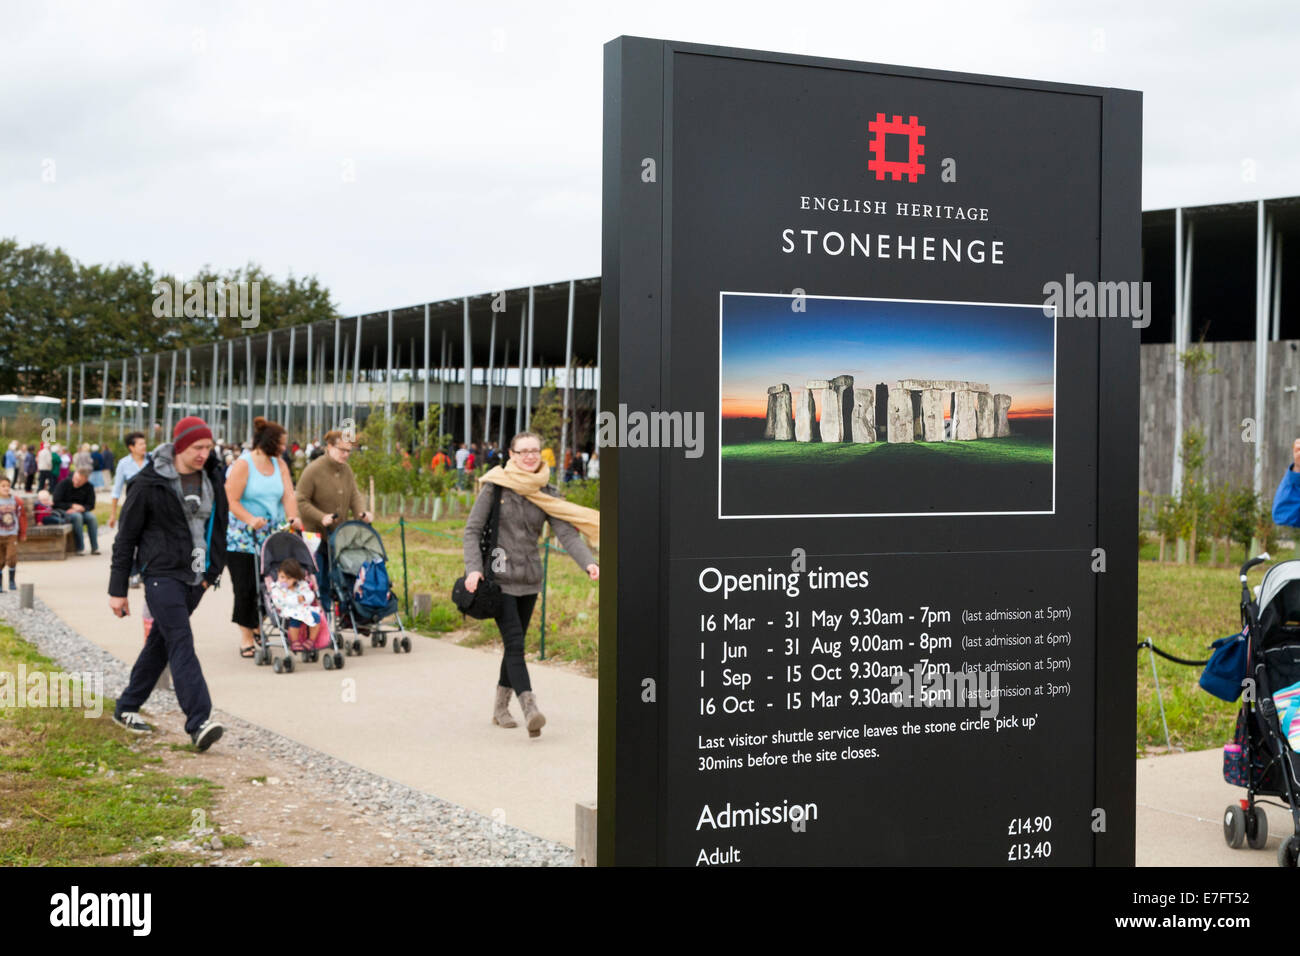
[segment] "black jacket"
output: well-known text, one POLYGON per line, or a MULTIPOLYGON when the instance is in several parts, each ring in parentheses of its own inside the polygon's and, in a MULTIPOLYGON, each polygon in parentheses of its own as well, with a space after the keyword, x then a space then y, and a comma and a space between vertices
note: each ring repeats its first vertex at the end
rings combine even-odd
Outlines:
MULTIPOLYGON (((171 457, 171 445, 164 445, 154 452, 154 456, 132 480, 130 493, 121 514, 113 549, 108 594, 114 597, 126 597, 131 568, 137 564, 143 574, 177 579, 187 583, 193 580, 193 547, 187 517, 172 482, 175 473, 171 457)), ((213 508, 209 519, 205 577, 211 587, 218 582, 226 562, 227 500, 216 455, 209 455, 203 468, 212 488, 213 508)))
POLYGON ((96 505, 95 488, 88 481, 79 488, 75 488, 71 476, 57 483, 52 491, 53 507, 58 510, 67 511, 70 505, 80 504, 88 514, 94 512, 96 505))

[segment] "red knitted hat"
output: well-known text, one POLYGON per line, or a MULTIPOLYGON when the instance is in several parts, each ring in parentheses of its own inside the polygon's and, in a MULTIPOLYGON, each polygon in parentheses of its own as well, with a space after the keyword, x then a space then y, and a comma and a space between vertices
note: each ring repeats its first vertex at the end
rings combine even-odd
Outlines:
POLYGON ((207 424, 200 418, 196 416, 190 416, 181 419, 174 428, 173 435, 173 452, 178 455, 195 442, 204 439, 213 440, 213 435, 207 424))

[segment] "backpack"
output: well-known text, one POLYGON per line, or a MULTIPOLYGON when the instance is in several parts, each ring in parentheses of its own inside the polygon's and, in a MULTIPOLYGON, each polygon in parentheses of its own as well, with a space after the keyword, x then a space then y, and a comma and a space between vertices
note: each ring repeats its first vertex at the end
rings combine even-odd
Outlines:
POLYGON ((384 609, 389 604, 390 582, 383 560, 370 560, 364 562, 357 575, 354 595, 358 604, 364 608, 377 609, 384 609))

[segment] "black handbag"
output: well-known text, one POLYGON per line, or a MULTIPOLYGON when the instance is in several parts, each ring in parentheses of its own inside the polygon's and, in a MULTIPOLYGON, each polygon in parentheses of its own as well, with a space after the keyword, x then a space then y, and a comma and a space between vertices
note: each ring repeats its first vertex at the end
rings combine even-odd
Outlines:
POLYGON ((452 592, 452 600, 463 615, 479 619, 493 619, 500 613, 502 602, 501 587, 496 583, 492 566, 493 554, 497 544, 502 486, 494 484, 492 505, 480 539, 480 551, 482 558, 483 576, 474 592, 469 592, 465 586, 466 576, 461 576, 455 581, 452 592))

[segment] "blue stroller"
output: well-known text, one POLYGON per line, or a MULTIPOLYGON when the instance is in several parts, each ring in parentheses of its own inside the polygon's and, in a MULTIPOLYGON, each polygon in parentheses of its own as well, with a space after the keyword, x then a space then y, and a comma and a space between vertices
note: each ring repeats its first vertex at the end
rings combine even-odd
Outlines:
POLYGON ((344 636, 343 645, 347 655, 362 654, 361 636, 369 636, 371 648, 387 646, 391 635, 394 653, 411 652, 411 640, 405 634, 398 610, 398 603, 389 581, 386 564, 387 556, 381 537, 369 524, 358 520, 342 523, 330 536, 328 546, 330 550, 330 583, 336 610, 335 625, 340 634, 344 629, 352 631, 351 641, 344 636), (384 623, 391 618, 396 624, 384 623))

